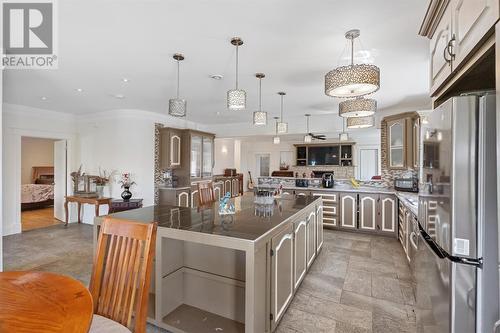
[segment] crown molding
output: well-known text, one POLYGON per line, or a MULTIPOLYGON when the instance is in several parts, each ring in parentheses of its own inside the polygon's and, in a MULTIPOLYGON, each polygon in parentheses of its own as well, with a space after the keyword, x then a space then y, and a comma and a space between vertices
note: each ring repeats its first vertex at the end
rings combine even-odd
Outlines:
POLYGON ((428 7, 419 31, 419 35, 431 39, 439 23, 445 12, 450 0, 430 0, 428 7))

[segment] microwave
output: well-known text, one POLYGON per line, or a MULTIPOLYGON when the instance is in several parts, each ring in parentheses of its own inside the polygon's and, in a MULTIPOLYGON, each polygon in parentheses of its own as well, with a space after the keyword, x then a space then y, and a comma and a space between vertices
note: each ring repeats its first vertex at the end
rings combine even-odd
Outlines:
POLYGON ((412 192, 418 192, 418 178, 414 177, 410 177, 412 178, 395 178, 394 181, 394 186, 395 190, 399 191, 412 192))

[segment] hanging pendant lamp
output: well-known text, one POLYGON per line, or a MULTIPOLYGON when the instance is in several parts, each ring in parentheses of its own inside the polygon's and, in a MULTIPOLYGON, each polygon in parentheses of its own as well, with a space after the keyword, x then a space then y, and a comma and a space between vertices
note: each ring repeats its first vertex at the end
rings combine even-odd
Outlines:
POLYGON ((274 117, 276 124, 275 129, 276 127, 276 131, 275 135, 276 134, 274 138, 273 139, 273 144, 280 144, 280 137, 278 135, 278 121, 279 117, 274 117))
POLYGON ((284 96, 287 94, 284 92, 278 92, 278 96, 279 94, 281 98, 280 115, 280 120, 281 121, 277 122, 276 129, 277 127, 277 133, 282 134, 284 134, 288 132, 288 123, 287 123, 283 121, 283 106, 284 96))
POLYGON ((180 75, 180 61, 184 61, 184 57, 181 53, 177 53, 172 56, 177 62, 177 91, 176 98, 169 100, 169 112, 168 110, 169 115, 176 117, 185 117, 186 115, 187 103, 185 99, 179 98, 180 75))
POLYGON ((358 98, 350 99, 346 100, 339 103, 339 115, 342 117, 359 117, 370 116, 374 114, 377 108, 377 104, 376 100, 372 99, 367 99, 363 97, 356 97, 358 98))
POLYGON ((259 109, 253 113, 253 124, 256 126, 263 126, 267 125, 267 112, 263 111, 262 110, 262 103, 261 90, 262 80, 265 76, 265 74, 261 73, 256 73, 255 75, 259 80, 259 109))
POLYGON ((242 39, 238 37, 231 38, 231 44, 236 47, 236 72, 235 89, 227 91, 227 108, 230 110, 244 110, 246 107, 246 92, 238 88, 238 69, 239 53, 238 55, 239 46, 243 45, 242 39))
POLYGON ((373 127, 374 125, 374 117, 372 116, 369 116, 365 117, 355 117, 347 118, 347 128, 350 129, 357 129, 373 127))
POLYGON ((307 143, 311 143, 312 141, 312 136, 308 133, 310 133, 309 126, 309 119, 311 115, 309 114, 305 114, 306 117, 307 129, 306 135, 304 137, 304 142, 307 143))
POLYGON ((360 32, 357 28, 349 31, 345 33, 345 38, 351 41, 351 63, 347 66, 341 66, 329 72, 325 76, 325 94, 332 97, 338 97, 343 98, 363 96, 377 91, 380 87, 380 70, 377 66, 368 64, 354 64, 354 39, 360 36, 360 32))

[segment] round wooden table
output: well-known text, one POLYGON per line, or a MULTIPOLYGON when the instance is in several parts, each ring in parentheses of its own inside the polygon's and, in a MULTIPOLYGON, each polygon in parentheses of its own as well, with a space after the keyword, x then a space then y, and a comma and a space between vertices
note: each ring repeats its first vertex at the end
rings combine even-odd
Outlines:
POLYGON ((0 272, 0 332, 31 332, 44 333, 63 332, 68 333, 87 332, 91 323, 93 312, 93 306, 91 294, 83 284, 71 277, 45 272, 24 271, 26 272, 0 272))

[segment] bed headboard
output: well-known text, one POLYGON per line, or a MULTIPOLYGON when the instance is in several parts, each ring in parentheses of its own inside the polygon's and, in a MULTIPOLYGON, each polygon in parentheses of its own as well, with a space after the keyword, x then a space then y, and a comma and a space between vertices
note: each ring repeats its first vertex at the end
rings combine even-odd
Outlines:
POLYGON ((53 181, 54 175, 54 167, 52 166, 33 166, 32 169, 32 182, 33 184, 37 182, 37 180, 44 178, 48 179, 52 178, 52 182, 53 181))

